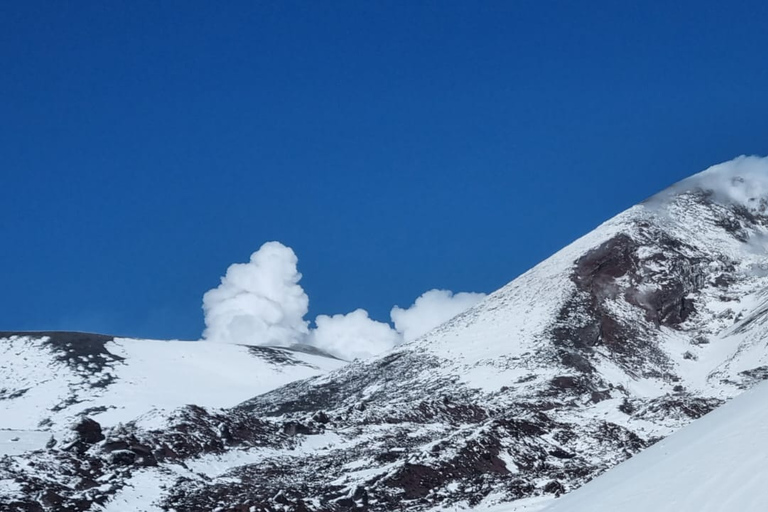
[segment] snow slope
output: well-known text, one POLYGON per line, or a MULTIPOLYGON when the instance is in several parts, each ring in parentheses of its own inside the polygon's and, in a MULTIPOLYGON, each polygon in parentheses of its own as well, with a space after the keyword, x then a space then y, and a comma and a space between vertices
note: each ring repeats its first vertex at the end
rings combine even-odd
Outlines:
POLYGON ((5 455, 17 455, 29 451, 40 449, 44 447, 51 437, 50 433, 37 431, 15 430, 4 430, 0 429, 0 456, 5 455))
POLYGON ((172 409, 188 404, 212 407, 231 407, 246 399, 296 380, 311 377, 341 367, 345 362, 330 357, 282 348, 251 347, 203 342, 141 340, 75 333, 15 334, 0 334, 0 429, 56 430, 85 412, 106 427, 130 421, 152 409, 172 409))
MULTIPOLYGON (((530 373, 531 366, 542 366, 539 362, 563 323, 571 340, 581 335, 573 327, 586 327, 591 315, 611 316, 618 322, 636 323, 638 332, 621 334, 652 338, 663 360, 649 361, 650 352, 641 355, 646 360, 616 360, 602 333, 596 331, 589 361, 606 381, 626 387, 631 393, 646 397, 662 396, 681 384, 677 379, 666 379, 666 384, 644 374, 671 371, 690 391, 714 393, 724 399, 740 391, 722 380, 768 363, 768 354, 758 342, 765 331, 757 327, 768 319, 768 224, 746 213, 744 219, 732 218, 731 208, 739 212, 742 205, 711 203, 693 189, 660 202, 655 199, 628 209, 568 246, 497 291, 471 309, 401 349, 429 353, 447 360, 438 371, 445 374, 460 374, 465 385, 490 392, 530 373), (580 261, 590 263, 588 256, 600 251, 618 253, 592 257, 597 268, 615 264, 617 275, 577 276, 580 261), (665 322, 653 308, 682 307, 687 300, 695 314, 665 322), (580 285, 589 278, 597 285, 591 300, 600 301, 599 308, 577 303, 578 296, 593 292, 580 285), (660 303, 674 293, 681 305, 660 303)), ((563 372, 561 367, 537 368, 536 382, 543 382, 563 372)), ((747 181, 747 188, 767 191, 768 176, 762 175, 757 184, 747 181)), ((695 186, 704 178, 698 175, 682 182, 695 186)), ((738 193, 724 190, 713 195, 731 197, 738 193)), ((761 160, 768 175, 768 159, 761 160)), ((700 174, 711 177, 711 170, 700 174)))
POLYGON ((562 497, 549 507, 544 512, 726 512, 763 512, 768 506, 768 398, 768 383, 763 383, 731 401, 575 491, 562 497))

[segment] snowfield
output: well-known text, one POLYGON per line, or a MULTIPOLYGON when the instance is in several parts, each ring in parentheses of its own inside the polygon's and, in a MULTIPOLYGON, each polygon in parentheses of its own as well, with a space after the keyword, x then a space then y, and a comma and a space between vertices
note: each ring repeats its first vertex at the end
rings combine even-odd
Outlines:
POLYGON ((26 452, 44 448, 51 437, 51 434, 47 432, 19 430, 0 430, 0 458, 4 455, 17 455, 26 452))
POLYGON ((345 362, 331 357, 283 348, 253 347, 207 342, 165 341, 102 337, 87 335, 52 333, 48 335, 25 334, 0 336, 0 429, 43 430, 60 429, 84 412, 106 427, 128 422, 154 409, 169 410, 188 404, 210 407, 231 407, 247 399, 298 379, 312 377, 343 366, 345 362))

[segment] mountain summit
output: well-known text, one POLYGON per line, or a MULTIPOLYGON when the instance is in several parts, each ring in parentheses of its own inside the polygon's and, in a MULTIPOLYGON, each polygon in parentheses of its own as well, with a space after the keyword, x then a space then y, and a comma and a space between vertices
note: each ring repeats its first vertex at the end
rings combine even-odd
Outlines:
MULTIPOLYGON (((0 497, 14 510, 156 510, 201 511, 439 510, 448 507, 486 508, 507 502, 508 511, 560 496, 660 440, 768 376, 768 257, 768 159, 741 156, 683 181, 616 216, 492 294, 477 305, 425 335, 386 354, 270 390, 226 410, 191 406, 103 428, 95 419, 79 418, 67 439, 54 439, 47 448, 0 460, 0 497)), ((23 348, 14 357, 25 358, 23 348)))

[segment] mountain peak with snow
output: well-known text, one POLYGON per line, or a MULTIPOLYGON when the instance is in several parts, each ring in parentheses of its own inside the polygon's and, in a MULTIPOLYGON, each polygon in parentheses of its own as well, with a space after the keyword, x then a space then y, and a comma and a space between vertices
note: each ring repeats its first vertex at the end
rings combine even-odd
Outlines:
POLYGON ((656 200, 668 199, 670 196, 693 192, 703 193, 719 203, 743 207, 753 212, 764 213, 768 207, 768 157, 749 156, 743 155, 732 160, 718 164, 679 182, 651 198, 649 202, 656 200))
MULTIPOLYGON (((439 327, 380 356, 303 376, 291 373, 281 386, 255 387, 241 403, 191 405, 114 425, 106 421, 99 435, 86 436, 0 461, 0 482, 12 482, 13 492, 2 490, 23 510, 41 506, 41 492, 79 510, 260 510, 309 511, 481 509, 555 499, 654 444, 768 377, 768 258, 768 216, 763 203, 766 191, 766 158, 741 157, 699 173, 614 217, 439 327), (45 472, 29 471, 31 466, 48 468, 45 472)), ((189 366, 216 364, 217 354, 190 354, 189 366)), ((22 361, 29 345, 17 346, 7 352, 22 361)), ((234 363, 224 358, 216 370, 226 375, 234 363)), ((291 372, 288 366, 279 366, 266 380, 291 372)), ((75 432, 97 429, 90 423, 76 423, 75 432)))

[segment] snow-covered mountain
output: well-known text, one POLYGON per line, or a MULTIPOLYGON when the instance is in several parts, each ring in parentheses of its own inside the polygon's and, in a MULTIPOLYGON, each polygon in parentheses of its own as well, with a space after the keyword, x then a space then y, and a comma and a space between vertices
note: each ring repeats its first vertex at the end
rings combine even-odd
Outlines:
POLYGON ((309 347, 281 348, 259 347, 198 342, 142 340, 81 333, 58 332, 26 333, 0 332, 0 429, 56 431, 65 427, 80 415, 87 415, 106 427, 129 421, 154 409, 173 409, 188 404, 212 407, 231 407, 242 401, 295 380, 311 377, 339 368, 346 362, 325 355, 309 347))
POLYGON ((379 357, 346 365, 332 372, 257 393, 243 403, 224 410, 189 406, 103 429, 97 422, 81 418, 68 436, 46 450, 5 458, 0 463, 0 493, 14 510, 258 510, 446 510, 468 507, 526 510, 580 486, 612 466, 641 451, 768 376, 768 257, 768 160, 743 157, 703 172, 618 215, 432 332, 379 357))

